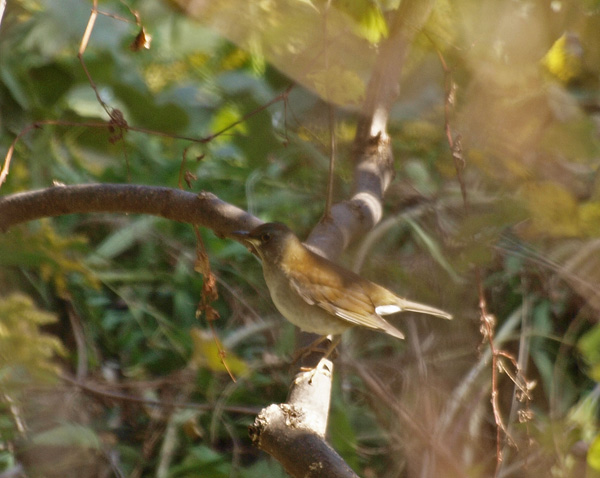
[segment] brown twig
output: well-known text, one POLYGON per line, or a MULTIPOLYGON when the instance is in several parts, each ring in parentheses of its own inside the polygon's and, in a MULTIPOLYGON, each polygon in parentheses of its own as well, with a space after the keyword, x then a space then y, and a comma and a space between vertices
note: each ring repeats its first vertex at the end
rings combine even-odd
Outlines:
MULTIPOLYGON (((204 404, 192 402, 158 400, 145 398, 111 390, 106 387, 100 387, 87 381, 83 382, 63 373, 61 376, 62 380, 83 390, 89 393, 109 398, 115 400, 142 404, 142 405, 166 408, 185 408, 203 411, 209 411, 213 410, 215 406, 211 404, 204 404)), ((234 413, 252 415, 256 415, 260 410, 256 407, 230 406, 222 406, 223 410, 227 412, 234 413)), ((127 385, 131 387, 136 385, 127 385)))
MULTIPOLYGON (((333 202, 333 191, 335 167, 336 153, 335 120, 335 111, 333 102, 330 94, 329 83, 325 84, 325 99, 330 103, 327 105, 328 113, 328 124, 330 139, 330 156, 328 176, 325 208, 323 220, 327 221, 331 219, 331 209, 333 202)), ((329 21, 329 13, 332 6, 332 0, 328 0, 324 6, 322 17, 323 17, 323 45, 329 45, 329 33, 328 29, 329 21)), ((325 66, 327 70, 330 66, 330 55, 329 48, 325 47, 323 51, 325 66)))
POLYGON ((112 120, 112 111, 102 99, 95 83, 90 73, 85 64, 83 56, 88 44, 99 12, 97 8, 98 4, 98 0, 93 0, 90 16, 80 43, 80 45, 77 56, 90 85, 94 92, 99 103, 112 120))
POLYGON ((444 72, 444 86, 445 90, 444 107, 444 128, 447 140, 451 153, 462 195, 464 208, 467 213, 469 212, 469 205, 466 185, 462 174, 466 164, 463 153, 462 146, 462 138, 460 134, 453 135, 451 124, 451 117, 455 107, 457 86, 452 77, 452 71, 448 66, 440 50, 436 48, 437 53, 444 72))
POLYGON ((87 360, 88 356, 84 331, 81 318, 78 313, 70 297, 65 299, 65 305, 75 342, 77 353, 77 359, 76 376, 78 381, 84 380, 88 373, 87 360))
POLYGON ((502 438, 502 433, 506 437, 508 444, 516 447, 516 443, 512 437, 503 421, 498 400, 499 391, 498 382, 498 372, 504 367, 499 360, 502 357, 509 359, 515 368, 519 371, 518 364, 512 355, 500 349, 497 349, 494 342, 495 324, 496 320, 494 316, 488 313, 483 284, 479 271, 477 271, 477 277, 479 301, 481 332, 483 339, 487 342, 491 352, 491 370, 492 374, 491 385, 491 401, 495 424, 496 424, 496 467, 494 476, 497 477, 503 461, 502 438))
POLYGON ((197 308, 196 315, 197 319, 203 313, 213 335, 213 339, 216 345, 220 361, 229 375, 234 384, 236 379, 226 361, 226 352, 222 344, 214 327, 214 322, 221 317, 218 312, 211 304, 218 299, 218 291, 216 278, 212 272, 206 250, 197 224, 193 226, 196 237, 196 260, 193 269, 203 275, 203 284, 201 298, 197 308))
MULTIPOLYGON (((240 119, 230 124, 217 132, 202 138, 184 138, 180 137, 175 139, 186 139, 198 143, 204 144, 213 140, 222 135, 236 126, 246 121, 255 115, 261 112, 280 101, 284 102, 284 108, 286 107, 288 98, 290 93, 295 86, 294 84, 291 84, 282 92, 264 104, 258 107, 246 114, 240 119)), ((178 184, 181 189, 182 187, 182 180, 184 173, 184 169, 188 147, 183 154, 180 170, 178 184)), ((147 132, 154 134, 154 132, 147 132)))
POLYGON ((333 202, 333 195, 334 179, 336 155, 335 117, 335 111, 334 107, 331 103, 328 107, 328 119, 330 139, 330 158, 328 176, 326 201, 324 217, 325 221, 330 219, 330 213, 333 202))

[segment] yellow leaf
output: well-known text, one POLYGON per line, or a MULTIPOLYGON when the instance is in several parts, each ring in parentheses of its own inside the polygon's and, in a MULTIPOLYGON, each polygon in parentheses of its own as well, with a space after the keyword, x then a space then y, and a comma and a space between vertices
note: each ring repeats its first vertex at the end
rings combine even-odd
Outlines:
POLYGON ((580 226, 583 234, 590 237, 600 237, 600 203, 596 202, 588 202, 580 205, 578 209, 580 226))
POLYGON ((542 65, 554 76, 562 82, 566 83, 575 78, 581 73, 583 49, 578 37, 571 33, 565 33, 557 40, 553 44, 541 61, 542 65))
POLYGON ((560 185, 549 181, 532 182, 523 185, 520 194, 531 216, 531 224, 529 230, 530 234, 560 237, 573 237, 580 234, 578 211, 578 205, 575 199, 569 191, 560 185))
POLYGON ((234 133, 247 134, 248 131, 245 122, 240 122, 242 119, 242 115, 237 106, 233 104, 229 104, 220 109, 215 116, 212 122, 212 132, 216 133, 229 128, 228 133, 234 133))
POLYGON ((216 339, 211 332, 194 328, 190 331, 194 346, 193 353, 191 360, 192 365, 202 368, 207 368, 215 372, 227 373, 228 368, 234 376, 242 376, 247 374, 249 369, 246 363, 236 355, 223 349, 221 345, 217 343, 216 339), (224 350, 224 355, 220 352, 224 350))
POLYGON ((596 471, 600 471, 600 434, 595 437, 595 438, 589 448, 587 456, 587 462, 590 467, 596 471))
POLYGON ((354 25, 354 33, 373 44, 377 43, 383 38, 388 36, 388 31, 387 24, 382 12, 377 4, 371 0, 338 0, 333 4, 347 15, 354 25))
POLYGON ((54 379, 59 369, 53 360, 56 355, 65 355, 65 350, 60 341, 53 336, 41 332, 39 327, 56 321, 56 316, 37 309, 30 298, 22 294, 13 294, 0 301, 0 388, 8 388, 23 382, 23 376, 35 380, 45 381, 54 379))

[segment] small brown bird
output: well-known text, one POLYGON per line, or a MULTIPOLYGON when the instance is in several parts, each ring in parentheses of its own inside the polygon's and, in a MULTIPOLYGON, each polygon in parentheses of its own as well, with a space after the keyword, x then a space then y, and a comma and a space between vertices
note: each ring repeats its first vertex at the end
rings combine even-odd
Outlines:
POLYGON ((284 317, 304 331, 324 335, 337 335, 356 325, 382 331, 400 339, 404 338, 403 334, 380 316, 406 311, 428 314, 452 320, 452 315, 432 307, 398 297, 390 291, 314 253, 304 246, 288 227, 280 223, 265 223, 249 232, 236 232, 231 235, 242 238, 262 260, 264 277, 275 306, 284 317))

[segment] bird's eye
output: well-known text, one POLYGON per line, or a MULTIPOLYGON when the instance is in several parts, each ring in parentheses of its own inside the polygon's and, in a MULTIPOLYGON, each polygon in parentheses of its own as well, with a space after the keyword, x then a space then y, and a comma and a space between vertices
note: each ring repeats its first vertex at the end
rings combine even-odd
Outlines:
POLYGON ((263 243, 267 243, 271 238, 271 235, 268 233, 263 233, 261 236, 261 240, 263 243))

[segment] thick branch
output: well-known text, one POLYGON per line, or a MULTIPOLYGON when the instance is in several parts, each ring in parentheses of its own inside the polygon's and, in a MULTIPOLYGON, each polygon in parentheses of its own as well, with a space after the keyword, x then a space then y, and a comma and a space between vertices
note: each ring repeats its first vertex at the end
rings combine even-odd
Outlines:
POLYGON ((262 411, 250 428, 250 435, 254 444, 277 459, 292 477, 307 477, 358 478, 345 462, 327 443, 324 438, 326 423, 321 420, 321 409, 328 409, 331 383, 330 378, 324 374, 316 374, 310 383, 306 375, 299 379, 304 382, 299 388, 309 393, 297 392, 296 396, 290 396, 289 403, 269 406, 262 411))
POLYGON ((13 225, 45 217, 53 217, 66 214, 102 212, 137 213, 153 215, 176 221, 208 227, 223 235, 237 229, 247 230, 262 223, 259 219, 243 210, 221 200, 212 193, 202 192, 198 194, 171 188, 123 184, 86 184, 88 185, 58 186, 0 197, 0 230, 5 231, 13 225))
POLYGON ((303 411, 286 404, 276 405, 274 404, 263 410, 250 430, 251 437, 256 446, 270 454, 279 461, 291 476, 312 478, 319 477, 344 478, 358 478, 339 455, 320 437, 310 430, 305 428, 296 426, 296 421, 303 411))
POLYGON ((399 82, 408 51, 414 35, 425 25, 435 0, 407 0, 402 2, 391 23, 390 36, 381 45, 366 92, 366 97, 358 123, 354 144, 355 167, 353 196, 349 200, 334 205, 331 210, 331 221, 321 222, 312 232, 307 242, 319 253, 334 260, 354 238, 366 232, 379 222, 382 216, 382 204, 385 193, 394 176, 394 162, 390 139, 387 133, 389 114, 399 94, 399 82))

